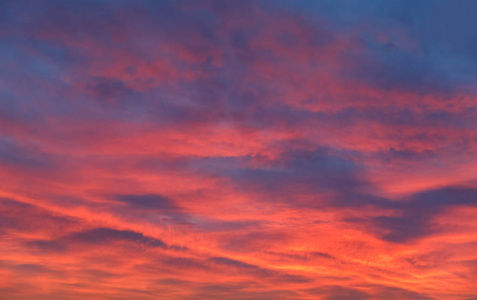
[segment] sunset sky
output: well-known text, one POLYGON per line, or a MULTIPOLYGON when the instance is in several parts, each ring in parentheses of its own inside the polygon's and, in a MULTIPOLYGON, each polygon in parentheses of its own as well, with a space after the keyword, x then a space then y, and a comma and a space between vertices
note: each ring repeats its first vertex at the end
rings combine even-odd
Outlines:
POLYGON ((181 300, 324 299, 335 300, 387 299, 477 300, 477 0, 216 0, 161 1, 149 0, 0 0, 0 300, 125 300, 176 299, 181 300))

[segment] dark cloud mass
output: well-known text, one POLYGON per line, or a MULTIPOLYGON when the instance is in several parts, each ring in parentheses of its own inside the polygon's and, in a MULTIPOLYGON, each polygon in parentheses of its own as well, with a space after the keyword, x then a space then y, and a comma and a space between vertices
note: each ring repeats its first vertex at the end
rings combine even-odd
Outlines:
POLYGON ((170 210, 174 211, 179 209, 172 200, 166 197, 159 195, 149 194, 144 195, 118 195, 114 197, 119 201, 135 207, 139 208, 154 209, 170 210))

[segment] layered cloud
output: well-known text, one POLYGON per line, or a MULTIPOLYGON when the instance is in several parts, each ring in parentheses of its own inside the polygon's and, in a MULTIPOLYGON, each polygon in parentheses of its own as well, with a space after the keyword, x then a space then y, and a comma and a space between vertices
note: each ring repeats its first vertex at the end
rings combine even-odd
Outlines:
POLYGON ((470 1, 208 1, 41 1, 3 1, 0 5, 0 287, 1 299, 472 299, 476 297, 477 241, 475 219, 477 215, 477 108, 474 3, 470 1))

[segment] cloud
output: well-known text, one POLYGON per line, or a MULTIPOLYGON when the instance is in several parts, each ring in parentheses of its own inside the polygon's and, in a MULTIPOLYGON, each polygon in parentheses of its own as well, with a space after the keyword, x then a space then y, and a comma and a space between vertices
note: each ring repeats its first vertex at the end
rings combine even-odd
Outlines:
POLYGON ((426 191, 413 195, 409 201, 402 204, 402 216, 378 217, 373 219, 374 224, 384 230, 383 238, 390 241, 399 242, 403 242, 436 233, 446 229, 442 228, 435 228, 432 223, 433 218, 451 208, 458 206, 466 206, 473 207, 477 206, 477 189, 470 187, 446 187, 441 189, 426 191))
POLYGON ((141 208, 148 209, 157 209, 169 211, 175 211, 179 210, 174 201, 166 197, 159 195, 149 194, 144 195, 116 195, 115 198, 119 201, 127 204, 133 207, 141 209, 141 208))
POLYGON ((37 169, 39 170, 46 169, 46 170, 54 168, 54 163, 50 157, 46 153, 42 153, 31 146, 30 147, 26 146, 20 145, 15 141, 11 139, 4 137, 0 137, 0 162, 4 165, 13 167, 21 169, 37 169))
POLYGON ((470 186, 452 186, 420 192, 399 201, 379 200, 368 203, 380 208, 395 210, 396 214, 389 216, 379 216, 373 217, 369 220, 360 218, 350 219, 347 221, 362 223, 360 222, 368 223, 371 229, 379 234, 382 239, 389 241, 399 243, 414 241, 418 239, 445 231, 445 227, 433 223, 434 218, 455 207, 473 207, 477 206, 477 190, 470 186))
POLYGON ((170 247, 166 243, 159 239, 151 237, 145 236, 141 233, 129 230, 118 230, 110 228, 100 227, 82 231, 69 233, 54 239, 47 240, 43 239, 35 239, 26 241, 25 244, 31 249, 47 254, 53 255, 58 252, 63 253, 68 253, 80 249, 94 247, 108 246, 120 243, 129 243, 146 247, 167 249, 170 247))
POLYGON ((51 232, 57 232, 77 226, 79 222, 79 220, 73 217, 62 215, 34 205, 17 201, 12 199, 4 198, 0 198, 0 212, 2 216, 0 220, 0 230, 9 231, 28 233, 51 232))
POLYGON ((323 297, 328 300, 336 300, 357 299, 371 299, 371 295, 365 292, 358 289, 349 288, 345 287, 337 286, 330 286, 328 287, 318 288, 310 290, 309 291, 311 294, 323 297))
POLYGON ((93 94, 95 98, 104 99, 108 101, 116 101, 120 98, 132 93, 132 91, 121 81, 116 79, 106 78, 94 78, 89 85, 89 89, 93 94))
POLYGON ((70 234, 66 239, 74 242, 78 242, 86 244, 94 244, 96 245, 105 243, 126 241, 127 242, 132 242, 149 246, 156 247, 167 248, 167 245, 162 241, 158 239, 144 236, 143 234, 129 230, 119 230, 108 228, 96 228, 89 230, 70 234))
POLYGON ((477 249, 475 232, 476 200, 477 112, 475 82, 475 5, 470 1, 345 1, 173 1, 38 1, 0 1, 0 228, 2 259, 0 263, 0 295, 13 299, 200 299, 443 299, 476 296, 472 289, 477 249))
POLYGON ((281 282, 302 283, 309 282, 311 279, 303 276, 288 274, 284 272, 273 270, 263 268, 236 260, 223 257, 214 257, 209 260, 216 264, 234 268, 239 270, 239 272, 251 273, 262 278, 270 277, 273 282, 281 282))

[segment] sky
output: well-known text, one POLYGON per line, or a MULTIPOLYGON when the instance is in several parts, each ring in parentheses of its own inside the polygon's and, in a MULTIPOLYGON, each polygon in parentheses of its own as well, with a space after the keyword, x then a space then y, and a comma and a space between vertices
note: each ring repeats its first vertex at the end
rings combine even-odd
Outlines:
POLYGON ((295 0, 156 0, 4 0, 0 2, 0 298, 6 300, 147 299, 219 299, 232 300, 273 299, 322 299, 477 300, 477 2, 472 0, 295 0))

